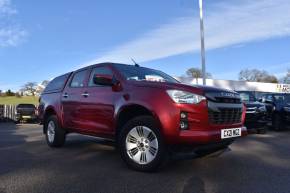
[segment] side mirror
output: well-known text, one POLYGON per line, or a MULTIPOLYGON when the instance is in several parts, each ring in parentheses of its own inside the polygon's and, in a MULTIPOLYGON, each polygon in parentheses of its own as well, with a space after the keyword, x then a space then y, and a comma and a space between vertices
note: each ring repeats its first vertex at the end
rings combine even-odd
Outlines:
POLYGON ((262 104, 263 100, 261 97, 259 100, 258 98, 258 102, 261 102, 262 104))
POLYGON ((113 86, 114 84, 114 79, 112 75, 111 75, 95 74, 93 78, 93 80, 94 84, 98 85, 109 86, 113 86))

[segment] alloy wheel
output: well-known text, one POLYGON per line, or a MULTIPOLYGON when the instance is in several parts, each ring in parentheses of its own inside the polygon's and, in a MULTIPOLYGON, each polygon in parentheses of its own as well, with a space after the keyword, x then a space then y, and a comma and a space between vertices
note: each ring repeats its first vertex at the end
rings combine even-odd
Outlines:
POLYGON ((126 148, 128 156, 132 159, 135 163, 143 165, 148 164, 154 160, 155 159, 158 152, 158 140, 155 133, 149 128, 145 126, 136 126, 127 134, 126 141, 126 148))
POLYGON ((48 124, 47 131, 48 140, 51 144, 52 143, 54 142, 55 134, 55 127, 56 127, 54 122, 52 121, 51 120, 48 124))

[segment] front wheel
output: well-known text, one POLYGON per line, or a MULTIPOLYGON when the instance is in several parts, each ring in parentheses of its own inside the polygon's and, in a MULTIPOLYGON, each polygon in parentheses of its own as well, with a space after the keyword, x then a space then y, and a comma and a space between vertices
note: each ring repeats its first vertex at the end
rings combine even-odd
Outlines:
POLYGON ((65 130, 63 130, 59 124, 57 117, 54 115, 53 115, 49 117, 48 118, 45 123, 45 132, 46 140, 47 144, 51 147, 60 147, 64 145, 66 137, 66 133, 65 130))
POLYGON ((122 129, 120 133, 118 142, 120 153, 122 158, 129 167, 136 170, 141 171, 148 172, 156 170, 163 163, 166 156, 166 152, 165 147, 161 133, 155 121, 152 117, 148 116, 140 116, 129 121, 122 129))

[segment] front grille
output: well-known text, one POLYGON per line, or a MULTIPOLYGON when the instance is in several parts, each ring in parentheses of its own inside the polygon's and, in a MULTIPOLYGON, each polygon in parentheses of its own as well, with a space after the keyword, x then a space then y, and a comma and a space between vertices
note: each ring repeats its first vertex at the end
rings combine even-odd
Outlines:
POLYGON ((220 103, 225 103, 240 104, 241 103, 241 99, 237 98, 229 98, 215 97, 216 102, 215 100, 215 102, 220 103))
POLYGON ((209 110, 209 119, 210 123, 215 124, 233 124, 240 123, 242 118, 242 108, 218 108, 218 111, 209 110))

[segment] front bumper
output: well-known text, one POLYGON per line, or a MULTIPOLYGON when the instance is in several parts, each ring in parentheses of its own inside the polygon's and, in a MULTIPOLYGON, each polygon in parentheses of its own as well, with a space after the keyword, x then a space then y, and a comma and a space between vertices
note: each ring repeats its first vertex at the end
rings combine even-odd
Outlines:
POLYGON ((19 120, 36 120, 38 117, 35 115, 16 115, 16 119, 19 120))
POLYGON ((246 113, 245 124, 246 125, 248 129, 257 128, 261 128, 266 126, 268 122, 266 113, 246 113))
MULTIPOLYGON (((201 131, 196 130, 192 131, 193 130, 188 130, 180 131, 180 133, 178 137, 178 143, 181 144, 203 144, 218 143, 220 142, 221 143, 224 141, 226 141, 226 139, 221 139, 221 129, 216 130, 216 129, 212 130, 199 130, 201 131)), ((242 128, 241 126, 241 137, 246 136, 247 134, 247 128, 243 126, 242 128)), ((231 129, 227 127, 222 129, 231 129)), ((234 140, 236 138, 229 138, 234 140)), ((233 127, 231 128, 235 128, 237 127, 233 127)))
MULTIPOLYGON (((198 104, 194 105, 182 104, 176 104, 168 105, 164 108, 165 105, 160 106, 159 111, 155 112, 158 117, 166 143, 171 145, 175 145, 189 144, 187 145, 200 144, 219 143, 223 141, 221 138, 221 130, 224 129, 238 128, 242 128, 242 136, 247 136, 247 129, 243 125, 245 114, 245 109, 243 109, 242 116, 241 120, 236 123, 213 123, 209 118, 209 109, 207 101, 203 101, 198 104), (182 112, 187 112, 187 120, 188 125, 187 129, 182 129, 180 123, 184 120, 180 117, 182 112)), ((241 105, 235 105, 227 104, 226 107, 231 108, 241 108, 241 105)), ((156 104, 157 107, 160 104, 156 104)), ((221 106, 223 104, 218 104, 221 106)))

